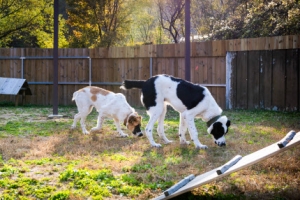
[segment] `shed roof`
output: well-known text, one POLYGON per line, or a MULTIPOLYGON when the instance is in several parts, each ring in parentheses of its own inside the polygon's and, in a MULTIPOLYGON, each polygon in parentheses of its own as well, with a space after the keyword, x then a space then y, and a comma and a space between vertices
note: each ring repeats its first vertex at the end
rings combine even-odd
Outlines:
POLYGON ((27 82, 26 79, 13 78, 1 77, 0 78, 0 94, 9 95, 14 95, 21 94, 21 91, 25 90, 25 94, 28 95, 32 95, 31 91, 27 82))

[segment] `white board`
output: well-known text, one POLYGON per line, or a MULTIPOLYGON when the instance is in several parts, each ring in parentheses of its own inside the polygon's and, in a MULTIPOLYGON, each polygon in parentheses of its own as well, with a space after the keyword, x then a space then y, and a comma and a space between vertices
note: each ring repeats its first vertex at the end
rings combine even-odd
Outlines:
POLYGON ((19 94, 20 90, 23 89, 25 90, 26 95, 32 95, 31 90, 30 90, 27 82, 26 79, 12 78, 0 77, 0 94, 7 95, 15 95, 19 94))
POLYGON ((154 200, 170 199, 179 195, 190 191, 202 185, 204 185, 211 182, 215 180, 223 177, 254 164, 280 153, 293 147, 299 144, 300 144, 300 132, 298 132, 294 137, 285 147, 279 149, 278 142, 275 143, 255 152, 250 154, 243 157, 234 165, 230 168, 224 173, 220 175, 218 175, 216 171, 220 168, 216 168, 210 171, 195 177, 194 179, 178 190, 174 193, 166 197, 164 194, 158 197, 154 198, 154 200))

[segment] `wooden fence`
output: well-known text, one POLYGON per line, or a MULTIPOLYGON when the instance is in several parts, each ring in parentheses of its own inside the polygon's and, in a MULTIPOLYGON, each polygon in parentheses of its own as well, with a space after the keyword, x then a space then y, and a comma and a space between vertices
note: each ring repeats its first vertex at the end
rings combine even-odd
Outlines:
MULTIPOLYGON (((129 47, 98 48, 92 49, 83 48, 79 49, 59 49, 59 75, 58 79, 59 83, 59 105, 69 105, 74 103, 71 100, 73 92, 89 84, 99 86, 115 92, 121 92, 125 94, 130 104, 134 106, 140 106, 140 90, 132 90, 124 91, 119 89, 121 82, 125 79, 148 79, 150 76, 158 74, 169 74, 177 77, 184 78, 185 71, 184 58, 185 44, 166 44, 164 45, 149 45, 129 47)), ((239 84, 234 85, 229 77, 233 78, 237 76, 234 69, 228 69, 226 58, 226 53, 244 51, 248 52, 260 50, 264 50, 268 51, 275 50, 294 49, 297 51, 300 47, 300 36, 286 36, 263 38, 214 41, 191 43, 191 81, 197 83, 207 86, 222 108, 252 108, 249 103, 238 103, 239 99, 238 95, 240 90, 235 89, 239 84), (232 73, 228 74, 228 71, 232 71, 232 73)), ((29 84, 33 95, 26 97, 26 104, 52 105, 52 90, 53 70, 52 49, 20 48, 2 48, 0 51, 0 77, 4 77, 25 78, 29 84)), ((0 102, 7 101, 14 101, 15 97, 0 95, 0 102)), ((297 78, 297 89, 295 96, 299 103, 299 72, 297 78)), ((276 95, 272 95, 272 106, 276 106, 276 95)), ((231 67, 244 67, 242 62, 237 65, 231 64, 231 67)), ((299 61, 295 69, 299 71, 299 61)), ((278 73, 278 76, 285 76, 278 73)), ((284 108, 281 105, 277 108, 284 108)), ((296 109, 299 110, 299 104, 296 109)), ((251 54, 247 57, 251 58, 251 54)), ((247 84, 247 88, 251 86, 247 84)), ((252 89, 248 89, 248 93, 252 89)))
POLYGON ((299 90, 300 86, 299 81, 300 73, 299 56, 299 49, 286 49, 284 50, 258 51, 249 51, 229 52, 228 54, 231 59, 231 92, 229 108, 252 109, 259 109, 257 108, 273 110, 299 111, 300 100, 299 95, 299 90))

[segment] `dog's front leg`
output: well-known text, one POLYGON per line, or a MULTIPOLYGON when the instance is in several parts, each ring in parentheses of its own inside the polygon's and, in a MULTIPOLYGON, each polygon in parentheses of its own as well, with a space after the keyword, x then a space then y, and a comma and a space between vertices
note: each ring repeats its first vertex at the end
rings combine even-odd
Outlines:
POLYGON ((180 144, 184 145, 187 144, 189 145, 190 143, 191 142, 187 141, 185 135, 187 131, 187 127, 186 118, 184 115, 185 114, 180 113, 180 119, 179 132, 180 144))
POLYGON ((205 145, 201 144, 198 138, 198 134, 194 121, 194 117, 192 117, 186 116, 186 121, 188 125, 188 129, 190 134, 190 136, 195 145, 196 148, 199 149, 206 149, 209 148, 205 145))
POLYGON ((119 120, 116 118, 114 118, 114 122, 118 132, 119 133, 121 137, 128 137, 128 134, 125 134, 121 129, 119 120))
POLYGON ((153 132, 154 124, 158 118, 160 116, 157 114, 149 114, 150 116, 150 118, 145 130, 146 134, 147 137, 151 145, 151 146, 156 147, 161 147, 161 144, 157 143, 155 143, 153 136, 153 132))

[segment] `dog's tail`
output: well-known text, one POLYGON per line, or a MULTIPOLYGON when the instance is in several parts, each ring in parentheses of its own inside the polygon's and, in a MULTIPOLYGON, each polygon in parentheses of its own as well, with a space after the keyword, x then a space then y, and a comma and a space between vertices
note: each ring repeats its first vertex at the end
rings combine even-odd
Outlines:
POLYGON ((144 80, 137 80, 139 81, 133 80, 126 80, 121 84, 123 85, 119 88, 126 90, 127 89, 137 88, 135 89, 142 89, 143 86, 145 82, 144 80))
POLYGON ((77 91, 73 93, 72 101, 74 101, 76 98, 79 92, 80 91, 77 91))

